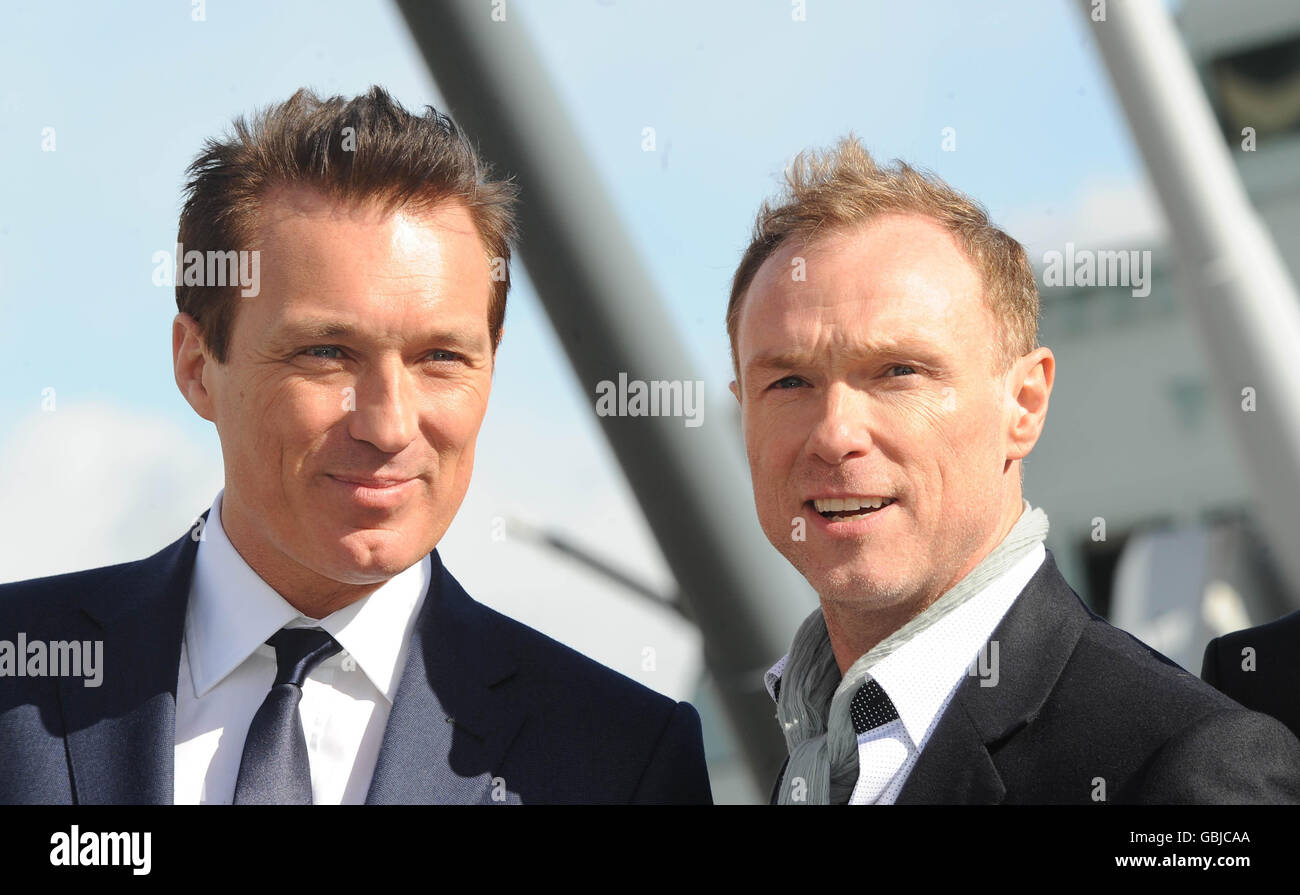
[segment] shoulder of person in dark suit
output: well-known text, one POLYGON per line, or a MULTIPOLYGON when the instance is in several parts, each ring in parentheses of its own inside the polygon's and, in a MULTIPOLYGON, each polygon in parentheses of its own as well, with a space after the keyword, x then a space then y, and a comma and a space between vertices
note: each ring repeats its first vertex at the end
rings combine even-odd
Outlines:
POLYGON ((1243 706, 1276 718, 1288 726, 1295 735, 1300 737, 1300 612, 1294 612, 1271 622, 1218 637, 1208 643, 1204 652, 1201 675, 1204 680, 1243 706))
POLYGON ((900 793, 897 804, 999 803, 1020 804, 1116 803, 1193 804, 1300 803, 1300 742, 1278 721, 1237 704, 1144 643, 1091 612, 1059 573, 1049 552, 1045 562, 989 638, 999 644, 996 680, 967 675, 937 723, 900 793))
MULTIPOLYGON (((1106 682, 1111 704, 1122 708, 1136 737, 1144 737, 1148 726, 1153 734, 1147 750, 1135 752, 1136 757, 1148 756, 1120 800, 1162 804, 1300 803, 1300 741, 1273 718, 1244 708, 1213 690, 1187 671, 1130 635, 1097 619, 1094 636, 1081 639, 1080 665, 1106 682)), ((1122 742, 1126 731, 1115 726, 1112 733, 1122 742)))
MULTIPOLYGON (((28 640, 57 640, 60 628, 68 613, 75 610, 75 600, 77 596, 114 587, 119 582, 129 591, 132 572, 155 558, 156 557, 0 584, 0 639, 13 640, 18 633, 24 633, 28 640)), ((18 684, 35 679, 26 677, 12 677, 9 683, 18 684)), ((5 677, 0 675, 0 687, 5 683, 5 677)))
MULTIPOLYGON (((1205 693, 1185 683, 1190 676, 1179 668, 1172 676, 1161 669, 1153 679, 1151 661, 1161 668, 1174 664, 1153 650, 1150 662, 1133 653, 1133 647, 1107 632, 1091 636, 1084 650, 1084 664, 1091 665, 1100 658, 1117 662, 1116 675, 1134 685, 1120 711, 1150 705, 1168 708, 1153 719, 1152 732, 1156 734, 1136 755, 1139 761, 1124 756, 1125 747, 1132 744, 1123 731, 1103 722, 1094 734, 1078 740, 1086 747, 1067 759, 1086 771, 1090 766, 1103 781, 1123 783, 1115 801, 1158 804, 1251 803, 1292 803, 1300 798, 1300 744, 1270 718, 1223 703, 1206 702, 1205 693), (1171 734, 1162 720, 1189 710, 1196 720, 1171 734), (1111 744, 1103 756, 1089 751, 1102 741, 1111 744)), ((1080 801, 1079 793, 1056 792, 1040 761, 1047 750, 1023 749, 1026 744, 1050 745, 1051 736, 1034 736, 1033 721, 1019 735, 1031 734, 1011 748, 1012 738, 997 754, 996 765, 1010 783, 1020 774, 1028 775, 1031 789, 1010 788, 1006 800, 1035 802, 1080 801)), ((1060 692, 1058 705, 1043 705, 1041 733, 1062 715, 1072 698, 1070 689, 1060 692)), ((769 804, 776 804, 784 763, 769 794, 769 804)), ((1070 781, 1076 790, 1094 788, 1093 779, 1070 781)), ((1079 721, 1096 714, 1091 708, 1079 713, 1079 721)), ((1063 754, 1075 747, 1062 739, 1063 754)), ((1136 640, 1137 650, 1149 650, 1136 640)), ((1110 628, 1123 639, 1129 635, 1110 628)))
MULTIPOLYGON (((5 758, 0 764, 0 803, 63 803, 71 800, 63 725, 59 706, 58 677, 6 674, 0 676, 0 752, 5 758)), ((0 584, 0 639, 15 643, 20 635, 31 641, 59 641, 70 637, 67 621, 76 595, 112 587, 145 561, 143 560, 0 584)), ((16 661, 25 662, 26 656, 15 656, 16 661)))
MULTIPOLYGON (((999 644, 998 679, 990 681, 969 674, 961 683, 926 744, 898 797, 898 804, 1001 803, 1085 803, 1220 804, 1300 802, 1300 742, 1277 720, 1242 707, 1147 645, 1090 611, 1060 574, 1050 553, 991 636, 999 644)), ((775 802, 780 773, 768 801, 775 802)))
MULTIPOLYGON (((1077 620, 1079 634, 1049 696, 1025 726, 997 755, 1005 776, 1033 777, 1035 762, 1050 754, 1052 763, 1063 769, 1075 764, 1081 774, 1106 780, 1109 801, 1170 804, 1199 803, 1292 803, 1300 801, 1300 742, 1278 721, 1246 709, 1221 694, 1149 646, 1091 612, 1061 578, 1055 597, 1075 605, 1065 612, 1053 611, 1061 624, 1069 627, 1069 616, 1077 620), (1040 749, 1026 748, 1037 741, 1040 749)), ((1071 800, 1049 788, 1039 792, 1039 801, 1071 800)), ((1002 642, 1004 655, 1014 644, 1002 642)))
POLYGON ((623 802, 711 804, 712 800, 704 754, 700 718, 692 704, 673 700, 514 619, 478 602, 474 604, 487 639, 499 638, 527 672, 518 683, 519 698, 528 700, 533 709, 519 736, 523 741, 511 749, 503 775, 508 777, 510 764, 517 760, 554 768, 554 789, 548 793, 537 792, 533 800, 549 802, 588 801, 581 780, 564 781, 566 777, 583 777, 598 785, 600 776, 619 777, 639 768, 636 785, 623 802))

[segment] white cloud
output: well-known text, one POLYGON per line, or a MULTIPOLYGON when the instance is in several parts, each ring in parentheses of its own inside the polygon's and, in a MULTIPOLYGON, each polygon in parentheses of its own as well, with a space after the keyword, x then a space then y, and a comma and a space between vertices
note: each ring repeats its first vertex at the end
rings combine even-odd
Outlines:
POLYGON ((118 563, 148 556, 180 536, 196 515, 206 509, 222 484, 222 466, 212 447, 196 443, 178 424, 166 418, 105 404, 58 405, 55 411, 34 413, 13 426, 0 449, 0 493, 5 495, 6 512, 0 516, 0 580, 11 581, 118 563))
POLYGON ((1167 230, 1163 211, 1148 180, 1126 181, 1093 180, 1062 205, 1047 207, 1024 207, 1007 214, 1001 223, 1008 232, 1025 245, 1032 263, 1039 264, 1045 251, 1061 249, 1069 241, 1080 247, 1125 249, 1147 247, 1163 244, 1167 230))

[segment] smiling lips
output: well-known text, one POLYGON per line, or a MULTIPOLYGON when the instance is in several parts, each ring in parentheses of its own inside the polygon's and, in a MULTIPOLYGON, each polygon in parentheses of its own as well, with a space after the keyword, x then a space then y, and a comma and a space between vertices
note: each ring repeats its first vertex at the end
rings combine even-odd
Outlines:
POLYGON ((831 521, 845 521, 867 515, 895 502, 895 498, 875 496, 850 496, 848 497, 822 498, 809 500, 813 507, 822 517, 831 521))
POLYGON ((393 511, 408 505, 408 501, 413 497, 413 489, 417 488, 420 480, 416 478, 407 479, 360 477, 354 479, 331 475, 327 477, 340 486, 340 493, 344 494, 354 505, 373 510, 393 511))
POLYGON ((344 476, 330 476, 343 483, 369 488, 380 489, 397 486, 411 480, 406 478, 379 478, 344 476))

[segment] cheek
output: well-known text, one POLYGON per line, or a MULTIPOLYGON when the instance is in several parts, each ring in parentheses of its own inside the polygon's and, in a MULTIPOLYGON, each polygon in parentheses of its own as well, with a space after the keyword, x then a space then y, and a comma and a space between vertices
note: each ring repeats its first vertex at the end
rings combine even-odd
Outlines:
POLYGON ((890 462, 902 469, 920 506, 941 498, 947 500, 965 491, 975 477, 971 472, 987 464, 990 423, 987 409, 963 402, 953 393, 942 393, 891 408, 891 412, 878 414, 872 427, 876 446, 890 462))
MULTIPOLYGON (((340 389, 314 388, 284 389, 274 402, 268 405, 265 423, 268 427, 286 433, 312 433, 327 429, 345 417, 349 411, 349 396, 340 389)), ((351 407, 356 402, 353 397, 351 407)))
POLYGON ((998 429, 1000 418, 995 407, 986 404, 976 407, 969 407, 967 412, 951 411, 939 431, 935 460, 946 495, 973 511, 994 492, 1003 470, 998 429))
POLYGON ((252 478, 262 477, 266 472, 280 439, 279 430, 283 423, 283 411, 289 408, 277 408, 277 395, 264 390, 261 384, 249 381, 231 381, 221 395, 218 421, 222 436, 223 447, 232 450, 234 457, 247 466, 252 478))
POLYGON ((798 443, 790 433, 789 428, 759 423, 754 425, 746 437, 748 458, 755 481, 755 491, 761 502, 775 500, 798 452, 798 443))
POLYGON ((460 456, 465 462, 472 462, 476 440, 486 411, 487 389, 469 386, 445 391, 429 397, 424 413, 425 431, 433 447, 440 457, 448 461, 460 456))
POLYGON ((347 395, 340 389, 321 387, 309 387, 301 383, 296 387, 287 384, 279 388, 251 419, 259 419, 257 426, 260 436, 259 451, 267 457, 268 463, 274 458, 289 462, 313 451, 321 444, 327 433, 347 417, 347 395))

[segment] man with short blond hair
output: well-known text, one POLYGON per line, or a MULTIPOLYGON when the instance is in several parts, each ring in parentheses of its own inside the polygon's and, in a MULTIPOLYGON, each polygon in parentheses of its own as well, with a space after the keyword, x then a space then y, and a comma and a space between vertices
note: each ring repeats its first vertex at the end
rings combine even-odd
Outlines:
POLYGON ((936 178, 901 163, 881 168, 851 136, 829 151, 801 153, 787 173, 787 195, 764 205, 734 280, 726 318, 759 521, 770 541, 813 585, 821 604, 796 633, 789 653, 766 675, 790 753, 772 794, 775 802, 878 804, 938 802, 1300 802, 1300 743, 1277 721, 1243 709, 1086 608, 1062 578, 1044 544, 1048 517, 1023 499, 1021 467, 1043 430, 1056 369, 1052 351, 1037 344, 1038 293, 1021 244, 992 225, 983 209, 936 178))

